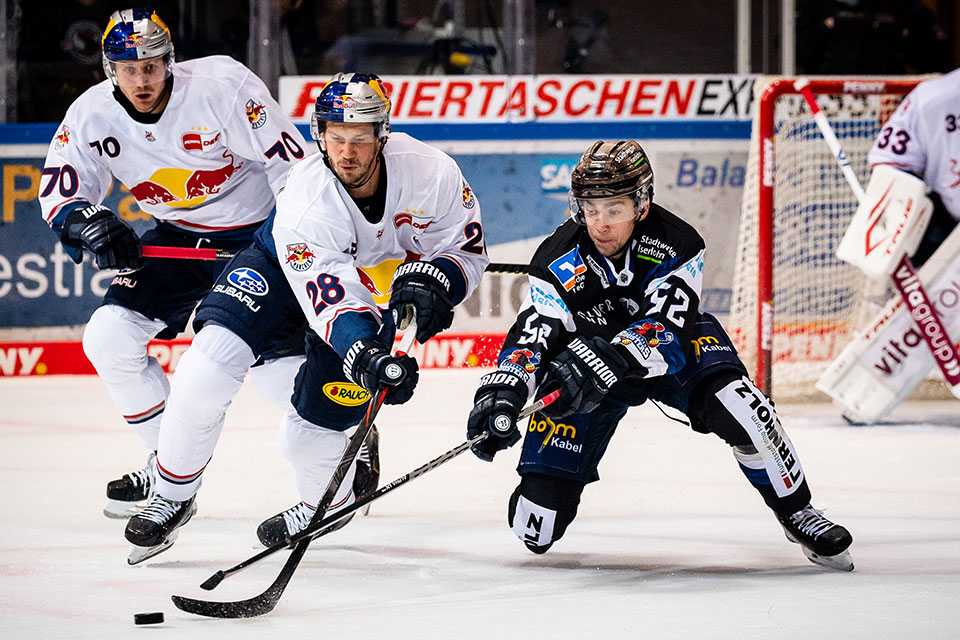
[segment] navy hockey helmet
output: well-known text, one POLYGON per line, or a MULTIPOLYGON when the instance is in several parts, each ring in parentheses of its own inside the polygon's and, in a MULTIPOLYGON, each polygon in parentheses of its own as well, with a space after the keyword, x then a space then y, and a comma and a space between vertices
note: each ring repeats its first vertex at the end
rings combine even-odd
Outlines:
POLYGON ((115 67, 116 61, 134 61, 163 56, 166 69, 166 77, 172 74, 174 61, 174 49, 170 30, 160 18, 154 10, 135 8, 116 11, 111 15, 102 38, 103 66, 106 74, 116 86, 118 82, 115 67))
POLYGON ((584 224, 582 204, 583 199, 608 198, 626 195, 633 195, 638 212, 652 201, 654 178, 653 171, 647 155, 640 145, 634 140, 611 142, 597 141, 583 155, 571 174, 570 207, 574 219, 579 223, 584 224))
POLYGON ((326 122, 373 123, 376 137, 385 141, 390 132, 389 114, 391 107, 390 99, 379 77, 374 74, 350 73, 337 73, 322 89, 316 100, 315 109, 311 119, 311 137, 319 142, 326 122))

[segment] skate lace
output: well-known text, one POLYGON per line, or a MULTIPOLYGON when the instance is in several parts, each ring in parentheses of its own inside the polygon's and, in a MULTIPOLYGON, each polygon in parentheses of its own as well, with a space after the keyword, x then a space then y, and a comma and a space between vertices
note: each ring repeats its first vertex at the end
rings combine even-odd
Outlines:
POLYGON ((293 535, 306 528, 310 521, 316 510, 302 502, 282 513, 283 518, 288 534, 293 535))
POLYGON ((821 511, 811 507, 807 507, 796 512, 790 516, 790 521, 799 530, 815 539, 822 534, 834 526, 834 523, 824 517, 821 511))
POLYGON ((182 503, 166 499, 161 496, 156 496, 150 502, 146 508, 140 512, 138 517, 149 520, 158 524, 163 524, 176 515, 182 503))
POLYGON ((364 440, 359 450, 356 458, 358 462, 366 464, 369 466, 371 460, 369 447, 367 441, 368 440, 364 440))
POLYGON ((127 476, 135 487, 147 487, 151 485, 151 477, 149 465, 148 466, 142 469, 131 472, 125 475, 127 476))

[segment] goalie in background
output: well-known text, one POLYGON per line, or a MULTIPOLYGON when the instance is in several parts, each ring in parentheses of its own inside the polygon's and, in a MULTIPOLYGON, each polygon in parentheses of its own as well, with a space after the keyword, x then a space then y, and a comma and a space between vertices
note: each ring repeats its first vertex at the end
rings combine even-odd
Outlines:
POLYGON ((728 336, 714 317, 699 310, 705 242, 693 227, 653 202, 653 168, 637 141, 596 142, 587 150, 572 173, 570 197, 571 217, 540 245, 530 263, 529 292, 503 345, 497 370, 481 378, 466 431, 471 438, 489 431, 491 435, 473 446, 475 455, 486 460, 520 440, 517 415, 533 393, 561 388, 559 400, 531 417, 518 466, 521 481, 509 499, 508 518, 513 531, 533 553, 544 553, 559 540, 575 518, 584 486, 599 479, 598 465, 617 426, 629 408, 654 399, 685 413, 695 431, 716 434, 728 444, 744 475, 775 514, 790 541, 799 543, 811 562, 831 568, 852 571, 851 534, 810 505, 811 494, 796 451, 782 427, 771 401, 752 383, 728 336))
POLYGON ((960 112, 956 108, 960 95, 960 69, 946 75, 922 82, 908 95, 883 127, 868 156, 870 166, 887 165, 920 178, 933 192, 928 195, 934 204, 931 220, 912 258, 913 265, 918 268, 925 263, 956 226, 960 217, 960 112))
MULTIPOLYGON (((957 282, 960 275, 960 234, 957 230, 960 210, 960 116, 955 107, 960 94, 960 70, 920 83, 903 101, 882 128, 867 158, 873 170, 863 198, 837 250, 838 256, 863 270, 870 279, 867 286, 871 317, 861 317, 856 325, 861 330, 818 379, 816 386, 840 405, 844 418, 855 424, 873 424, 891 413, 927 377, 937 362, 944 371, 952 372, 957 360, 947 350, 960 332, 957 282), (894 300, 889 274, 904 254, 911 256, 914 267, 927 266, 918 273, 943 325, 942 347, 937 348, 936 359, 898 295, 894 300)), ((948 380, 951 391, 957 396, 957 387, 948 380)))

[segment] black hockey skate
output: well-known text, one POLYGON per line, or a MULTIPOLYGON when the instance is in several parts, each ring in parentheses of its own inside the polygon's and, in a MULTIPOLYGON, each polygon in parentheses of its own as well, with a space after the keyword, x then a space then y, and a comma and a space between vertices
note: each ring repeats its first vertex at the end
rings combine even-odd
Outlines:
POLYGON ((171 547, 178 537, 178 529, 187 523, 196 512, 195 495, 182 503, 155 494, 144 509, 128 521, 124 535, 133 546, 128 557, 128 564, 133 565, 155 556, 171 547))
POLYGON ((143 469, 137 470, 124 475, 120 478, 109 482, 106 489, 107 501, 102 511, 107 518, 126 519, 135 515, 144 508, 149 497, 156 471, 156 452, 151 452, 148 457, 147 464, 143 469))
POLYGON ((788 516, 777 515, 788 540, 800 544, 804 553, 812 563, 829 568, 846 571, 853 571, 854 565, 848 549, 852 543, 852 535, 842 526, 834 523, 823 516, 821 511, 809 505, 788 516))
MULTIPOLYGON (((377 428, 374 424, 362 444, 356 459, 356 470, 352 487, 355 497, 359 499, 372 494, 378 489, 380 475, 379 460, 379 433, 377 428)), ((362 508, 361 515, 368 515, 370 504, 362 508)))
MULTIPOLYGON (((305 529, 317 510, 302 501, 296 505, 262 522, 257 529, 257 535, 260 542, 264 547, 271 547, 278 544, 289 542, 290 538, 305 529)), ((351 513, 340 520, 319 531, 311 537, 315 538, 337 530, 349 523, 355 514, 351 513)))

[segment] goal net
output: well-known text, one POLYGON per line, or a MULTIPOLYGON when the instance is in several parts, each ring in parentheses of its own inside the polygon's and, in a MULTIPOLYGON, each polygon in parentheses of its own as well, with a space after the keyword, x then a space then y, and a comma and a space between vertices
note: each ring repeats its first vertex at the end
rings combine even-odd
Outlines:
MULTIPOLYGON (((839 260, 834 252, 858 204, 835 158, 822 137, 802 96, 794 87, 794 78, 760 78, 755 85, 755 109, 744 192, 730 315, 728 329, 757 384, 781 400, 826 399, 814 389, 814 382, 870 316, 870 295, 876 295, 877 285, 869 283, 858 269, 839 260)), ((873 78, 812 78, 809 83, 820 107, 831 124, 852 167, 863 185, 870 176, 866 157, 883 124, 904 97, 922 78, 873 78)))

